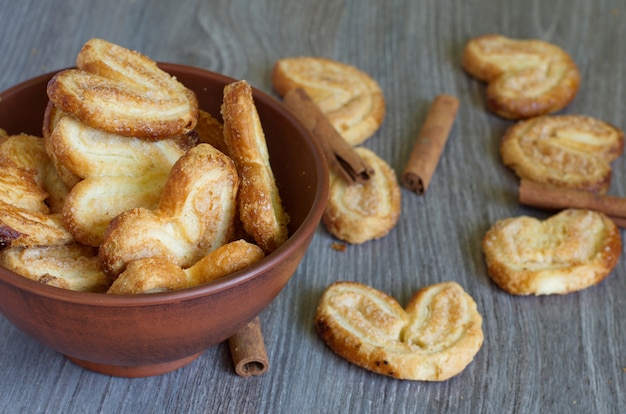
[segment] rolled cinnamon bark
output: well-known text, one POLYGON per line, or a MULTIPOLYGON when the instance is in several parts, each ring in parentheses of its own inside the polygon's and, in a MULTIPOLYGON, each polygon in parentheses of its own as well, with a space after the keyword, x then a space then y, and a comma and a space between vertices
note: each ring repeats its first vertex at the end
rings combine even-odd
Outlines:
POLYGON ((456 97, 448 95, 439 95, 435 99, 429 110, 425 121, 415 142, 408 162, 403 172, 401 181, 403 186, 421 195, 425 193, 437 166, 455 119, 459 105, 459 101, 456 97))
POLYGON ((247 325, 234 335, 228 340, 232 358, 235 366, 236 373, 242 377, 257 376, 261 375, 269 369, 269 361, 267 356, 259 318, 255 317, 252 321, 248 322, 247 325))
POLYGON ((626 227, 626 198, 617 197, 608 195, 601 195, 586 191, 568 189, 522 179, 519 188, 519 202, 529 206, 551 210, 556 210, 569 208, 588 209, 598 211, 603 213, 610 217, 618 227, 626 227))
POLYGON ((370 175, 374 174, 374 170, 364 162, 349 143, 341 136, 318 106, 302 88, 296 88, 291 90, 284 95, 284 102, 287 107, 310 131, 320 144, 325 153, 329 166, 349 182, 363 182, 368 180, 370 175))

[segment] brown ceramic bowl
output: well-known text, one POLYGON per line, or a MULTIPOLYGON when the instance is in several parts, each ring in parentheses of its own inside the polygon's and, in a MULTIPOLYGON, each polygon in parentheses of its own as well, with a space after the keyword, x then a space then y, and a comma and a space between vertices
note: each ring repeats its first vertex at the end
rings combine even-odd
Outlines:
MULTIPOLYGON (((27 334, 85 368, 115 376, 138 377, 162 374, 186 365, 211 346, 226 340, 262 311, 280 292, 292 276, 304 256, 321 218, 328 194, 328 170, 320 148, 304 127, 277 100, 255 89, 253 94, 266 136, 272 165, 285 207, 291 218, 289 239, 274 252, 253 266, 206 285, 170 292, 145 295, 123 296, 70 291, 40 284, 0 267, 0 311, 13 324, 27 334)), ((22 83, 0 94, 0 126, 10 134, 25 133, 41 136, 44 109, 47 102, 46 85, 53 74, 49 73, 22 83)), ((225 76, 197 68, 165 63, 160 66, 196 92, 201 108, 218 117, 224 86, 234 80, 225 76)))

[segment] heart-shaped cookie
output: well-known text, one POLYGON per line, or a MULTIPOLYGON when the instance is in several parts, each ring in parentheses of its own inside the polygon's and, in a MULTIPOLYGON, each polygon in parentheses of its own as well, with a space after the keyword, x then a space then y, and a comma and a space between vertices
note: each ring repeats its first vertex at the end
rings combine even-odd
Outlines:
POLYGON ((247 267, 261 260, 264 256, 262 249, 258 246, 240 239, 223 245, 210 252, 191 267, 184 269, 159 256, 142 258, 130 262, 124 272, 120 274, 107 291, 108 294, 129 294, 152 293, 182 289, 210 282, 247 267))
POLYGON ((184 135, 156 141, 150 141, 134 137, 126 137, 89 127, 81 122, 75 117, 61 111, 50 103, 46 108, 44 139, 46 150, 58 174, 70 189, 63 206, 63 220, 77 242, 91 246, 98 246, 102 239, 104 230, 111 220, 122 212, 134 208, 141 207, 153 209, 157 206, 169 172, 175 162, 191 147, 196 144, 196 140, 190 136, 184 135))
POLYGON ((536 39, 520 40, 494 34, 489 34, 472 39, 467 43, 463 53, 462 64, 467 73, 487 83, 487 106, 493 112, 507 119, 523 119, 555 112, 567 106, 576 96, 580 82, 580 72, 569 54, 556 45, 536 39))
POLYGON ((138 52, 129 50, 101 39, 89 39, 79 52, 76 59, 77 69, 69 69, 57 73, 48 84, 47 91, 49 97, 59 108, 76 116, 85 124, 98 129, 125 136, 158 139, 189 133, 196 125, 198 114, 198 103, 195 94, 176 79, 160 69, 154 61, 138 52))
POLYGON ((236 203, 239 180, 236 168, 232 160, 208 144, 203 143, 187 151, 172 167, 156 210, 136 208, 124 212, 111 221, 105 232, 99 251, 99 255, 103 269, 113 280, 124 270, 129 262, 140 258, 160 256, 178 266, 186 268, 192 265, 209 252, 232 240, 235 233, 236 203))
POLYGON ((383 93, 377 82, 367 74, 353 66, 328 59, 317 57, 302 56, 279 59, 275 64, 272 74, 272 83, 275 90, 282 96, 291 90, 297 88, 303 88, 346 141, 352 145, 358 145, 375 133, 381 126, 385 113, 385 101, 383 93))
POLYGON ((43 284, 72 290, 104 293, 110 284, 100 266, 96 248, 73 243, 63 245, 44 245, 25 247, 12 247, 0 251, 0 265, 20 275, 43 284))
POLYGON ((500 150, 503 163, 515 171, 520 178, 572 189, 590 191, 603 194, 609 189, 611 178, 611 162, 623 153, 624 145, 624 133, 620 129, 595 118, 579 115, 564 115, 554 116, 546 115, 519 122, 509 128, 502 139, 500 150))
POLYGON ((371 287, 356 282, 336 282, 326 289, 320 300, 314 322, 319 334, 330 348, 340 356, 357 365, 377 373, 401 379, 432 381, 443 381, 459 373, 471 362, 483 344, 482 318, 473 299, 456 282, 448 282, 432 285, 417 291, 404 310, 395 299, 371 287))
POLYGON ((618 262, 622 246, 620 231, 613 222, 603 214, 589 210, 567 209, 543 221, 532 217, 524 216, 499 220, 488 231, 483 238, 482 245, 489 275, 496 284, 509 293, 519 295, 530 295, 564 294, 584 289, 598 283, 608 276, 618 262))

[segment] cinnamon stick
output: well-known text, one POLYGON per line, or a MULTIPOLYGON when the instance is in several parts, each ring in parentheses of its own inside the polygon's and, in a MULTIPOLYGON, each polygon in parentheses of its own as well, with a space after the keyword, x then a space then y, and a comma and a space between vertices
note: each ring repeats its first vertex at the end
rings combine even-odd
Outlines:
POLYGON ((605 214, 614 221, 617 226, 622 227, 626 227, 626 198, 607 195, 601 195, 586 191, 569 189, 552 186, 548 184, 534 182, 526 179, 521 179, 519 189, 519 202, 529 206, 551 210, 556 210, 568 208, 588 209, 598 211, 605 214))
POLYGON ((425 193, 437 166, 455 119, 459 105, 459 101, 456 97, 448 95, 439 95, 435 99, 429 110, 428 114, 415 142, 408 162, 403 172, 401 181, 403 186, 421 195, 425 193))
POLYGON ((351 145, 341 136, 318 106, 302 88, 295 88, 286 93, 284 97, 284 102, 288 109, 299 119, 318 141, 324 151, 329 166, 349 183, 367 181, 374 172, 372 168, 364 162, 351 145))
POLYGON ((237 374, 243 377, 258 376, 266 372, 269 367, 269 361, 267 356, 259 318, 255 317, 252 321, 248 322, 247 325, 234 335, 228 340, 231 353, 237 374))

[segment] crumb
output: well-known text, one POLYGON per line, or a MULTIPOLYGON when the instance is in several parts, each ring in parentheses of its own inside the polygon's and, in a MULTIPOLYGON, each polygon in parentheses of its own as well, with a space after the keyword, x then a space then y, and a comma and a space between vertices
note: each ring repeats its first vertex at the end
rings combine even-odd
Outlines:
POLYGON ((338 251, 342 252, 346 250, 347 246, 345 244, 337 243, 332 243, 331 248, 337 251, 338 251))

